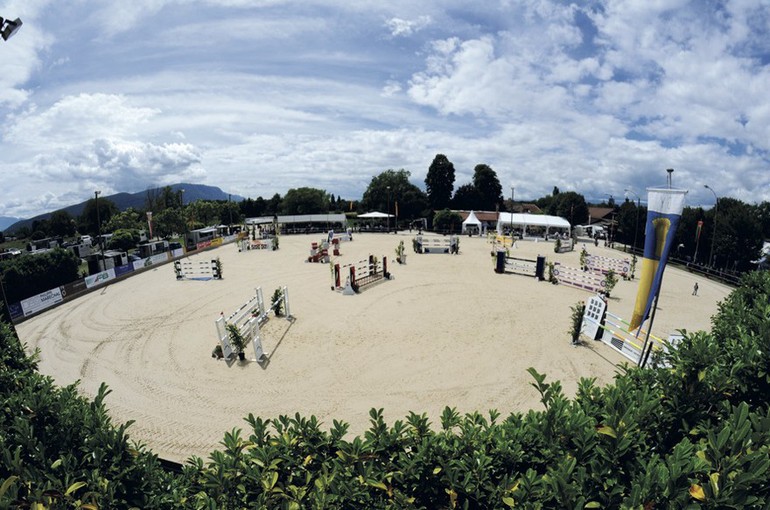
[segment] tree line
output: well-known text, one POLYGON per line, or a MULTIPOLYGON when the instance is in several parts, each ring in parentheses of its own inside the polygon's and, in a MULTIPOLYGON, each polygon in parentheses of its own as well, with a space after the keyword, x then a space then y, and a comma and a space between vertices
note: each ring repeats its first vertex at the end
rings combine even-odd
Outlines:
MULTIPOLYGON (((403 169, 389 169, 373 177, 360 199, 348 199, 311 187, 291 189, 283 196, 248 198, 240 202, 199 200, 185 204, 182 192, 167 187, 146 192, 145 209, 118 211, 114 203, 106 199, 92 199, 87 202, 81 215, 74 219, 65 211, 55 211, 48 220, 35 221, 31 230, 19 233, 35 239, 86 233, 93 236, 99 232, 118 234, 114 244, 118 248, 135 240, 137 230, 147 230, 146 211, 152 211, 153 234, 163 239, 196 228, 217 224, 238 224, 248 217, 337 213, 355 214, 375 210, 395 215, 402 227, 419 218, 425 218, 430 226, 442 229, 460 229, 459 216, 446 214, 448 210, 521 211, 523 202, 505 198, 496 172, 487 164, 476 164, 471 181, 455 187, 456 176, 453 163, 443 154, 437 154, 429 166, 424 182, 425 191, 410 181, 411 173, 403 169)), ((764 239, 770 239, 770 201, 754 205, 729 197, 721 197, 717 208, 685 207, 672 256, 694 263, 726 270, 741 272, 751 269, 758 256, 764 239)), ((595 205, 613 208, 611 231, 614 241, 642 249, 647 207, 628 199, 619 204, 611 199, 595 205)), ((563 217, 573 226, 589 223, 589 204, 583 195, 575 191, 561 191, 555 186, 551 194, 531 200, 543 213, 563 217)))

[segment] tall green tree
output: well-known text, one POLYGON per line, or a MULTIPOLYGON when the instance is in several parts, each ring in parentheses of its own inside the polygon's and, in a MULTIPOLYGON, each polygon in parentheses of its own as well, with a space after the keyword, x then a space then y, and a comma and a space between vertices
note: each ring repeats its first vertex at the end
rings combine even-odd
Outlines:
POLYGON ((281 208, 282 214, 291 215, 320 214, 329 212, 330 206, 330 202, 328 194, 324 190, 308 187, 301 187, 303 188, 291 189, 287 192, 282 201, 281 208))
POLYGON ((130 207, 125 210, 115 214, 105 223, 103 223, 102 229, 103 233, 108 232, 114 232, 121 229, 138 230, 147 229, 146 218, 146 214, 131 207, 130 207))
POLYGON ((107 248, 127 252, 136 247, 140 238, 138 230, 130 229, 119 229, 114 231, 112 236, 109 241, 107 248))
POLYGON ((557 193, 552 197, 547 210, 548 214, 561 217, 568 220, 573 225, 581 223, 583 219, 587 217, 588 213, 588 207, 584 197, 580 194, 573 191, 564 192, 560 192, 556 189, 557 193))
POLYGON ((429 168, 425 181, 428 202, 431 209, 436 210, 447 208, 450 204, 454 188, 455 176, 455 170, 452 162, 443 154, 437 154, 434 159, 429 168))
POLYGON ((81 260, 70 250, 57 248, 42 254, 18 256, 0 263, 0 269, 8 302, 13 303, 76 280, 79 276, 78 271, 81 260))
POLYGON ((81 214, 78 219, 78 230, 81 234, 86 233, 95 236, 100 232, 105 233, 105 225, 110 221, 111 217, 119 212, 115 203, 108 199, 99 197, 98 200, 94 198, 87 201, 81 214))
POLYGON ((255 199, 247 198, 239 203, 239 210, 244 217, 259 217, 267 215, 268 211, 268 205, 264 198, 258 197, 255 199))
POLYGON ((436 211, 433 218, 433 227, 435 231, 446 233, 459 233, 462 228, 462 218, 459 213, 447 209, 436 211))
POLYGON ((157 214, 153 214, 153 235, 161 238, 168 239, 176 235, 182 235, 187 228, 184 214, 180 208, 168 208, 157 214))
POLYGON ((710 251, 713 242, 713 266, 720 269, 746 271, 754 268, 750 261, 758 259, 762 244, 762 225, 757 217, 755 208, 739 200, 728 197, 721 197, 718 203, 718 210, 713 208, 707 212, 706 217, 710 226, 708 230, 710 251), (713 238, 713 227, 715 214, 716 216, 716 236, 713 238))
POLYGON ((398 205, 398 220, 408 220, 420 217, 425 213, 428 206, 428 201, 425 193, 409 181, 410 173, 403 169, 397 171, 391 169, 374 176, 363 195, 361 207, 365 210, 378 210, 384 212, 388 211, 395 216, 396 210, 396 202, 398 205))
POLYGON ((460 186, 455 192, 452 202, 453 208, 460 210, 485 210, 485 198, 473 184, 468 183, 460 186))
POLYGON ((495 171, 489 166, 485 164, 478 164, 474 169, 473 184, 483 197, 484 201, 484 209, 489 210, 494 210, 502 205, 503 200, 502 191, 502 187, 495 171))
POLYGON ((74 236, 76 228, 75 220, 66 210, 57 210, 52 213, 48 224, 51 235, 59 237, 65 237, 74 236))

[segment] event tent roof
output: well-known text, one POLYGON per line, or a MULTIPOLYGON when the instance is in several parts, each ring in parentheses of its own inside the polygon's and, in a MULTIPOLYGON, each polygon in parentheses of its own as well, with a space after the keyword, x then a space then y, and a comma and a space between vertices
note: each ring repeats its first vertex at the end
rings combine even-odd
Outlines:
POLYGON ((466 219, 462 223, 462 232, 464 233, 469 225, 476 226, 480 228, 481 226, 481 221, 477 217, 473 211, 471 211, 466 219))
POLYGON ((533 214, 527 214, 500 212, 498 219, 498 226, 501 227, 507 225, 532 226, 536 226, 550 228, 563 228, 570 229, 570 223, 566 219, 556 216, 533 214))
POLYGON ((376 211, 375 211, 367 213, 361 214, 356 217, 359 219, 375 219, 393 217, 395 216, 391 214, 388 214, 376 211))

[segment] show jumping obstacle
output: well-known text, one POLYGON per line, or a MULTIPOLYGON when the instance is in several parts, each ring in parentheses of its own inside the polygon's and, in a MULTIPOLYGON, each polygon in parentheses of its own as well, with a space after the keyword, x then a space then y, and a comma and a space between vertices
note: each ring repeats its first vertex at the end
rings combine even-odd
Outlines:
MULTIPOLYGON (((307 262, 323 263, 327 263, 330 261, 329 252, 329 245, 330 243, 325 240, 319 243, 313 242, 311 246, 310 254, 307 259, 307 262)), ((340 238, 334 237, 331 241, 331 248, 334 256, 340 256, 340 251, 339 247, 340 243, 340 238)))
MULTIPOLYGON (((608 311, 605 299, 598 295, 590 298, 586 303, 583 319, 581 333, 591 339, 602 341, 635 363, 639 363, 642 353, 644 342, 647 332, 641 329, 636 333, 629 330, 630 323, 608 311)), ((675 335, 666 340, 654 335, 649 335, 653 350, 664 350, 669 348, 674 342, 675 335)))
POLYGON ((245 339, 252 342, 255 355, 255 361, 262 362, 268 357, 262 346, 260 331, 260 325, 266 322, 269 318, 269 314, 272 310, 273 315, 282 305, 284 317, 288 320, 292 320, 289 304, 287 287, 283 286, 281 290, 281 296, 266 309, 261 287, 257 288, 255 294, 235 311, 227 317, 222 313, 215 323, 218 339, 222 347, 223 357, 231 363, 234 359, 235 353, 229 339, 227 324, 234 324, 245 339))
POLYGON ((505 251, 496 251, 496 258, 495 272, 500 274, 507 273, 511 273, 535 277, 540 281, 544 280, 544 275, 546 260, 544 256, 538 256, 537 259, 528 259, 508 256, 505 251))
POLYGON ((177 280, 185 279, 194 280, 199 280, 222 279, 222 275, 220 271, 216 260, 206 261, 192 261, 187 259, 183 260, 178 260, 174 261, 174 269, 177 280))
POLYGON ((617 274, 625 278, 627 277, 630 271, 631 263, 629 259, 619 259, 601 256, 591 255, 586 255, 586 265, 589 270, 606 274, 611 270, 617 274))
POLYGON ((600 293, 604 292, 605 286, 605 277, 599 273, 591 271, 585 271, 567 266, 565 266, 558 262, 554 262, 553 275, 559 284, 563 284, 591 292, 600 293))
POLYGON ((387 264, 387 257, 383 256, 381 268, 377 258, 370 254, 368 259, 364 259, 355 263, 344 265, 334 264, 332 274, 332 290, 341 290, 344 295, 351 295, 360 292, 361 288, 386 279, 391 279, 391 275, 388 271, 387 264), (343 286, 341 281, 343 273, 347 271, 348 275, 343 286))
POLYGON ((424 253, 459 254, 459 238, 454 235, 448 237, 426 237, 419 235, 413 239, 413 248, 416 253, 424 253))

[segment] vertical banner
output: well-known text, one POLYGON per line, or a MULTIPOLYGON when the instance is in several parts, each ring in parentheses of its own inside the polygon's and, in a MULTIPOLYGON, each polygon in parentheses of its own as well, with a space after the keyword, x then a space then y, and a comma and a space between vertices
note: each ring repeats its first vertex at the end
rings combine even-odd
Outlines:
POLYGON ((702 219, 697 222, 696 237, 696 242, 698 242, 701 234, 703 223, 702 219))
POLYGON ((669 251, 672 244, 684 205, 684 200, 688 190, 670 189, 648 189, 648 210, 645 231, 645 240, 640 279, 635 306, 630 322, 629 331, 639 328, 644 321, 648 319, 654 299, 659 291, 669 251))
POLYGON ((151 211, 147 211, 146 213, 149 230, 149 240, 153 239, 152 218, 152 213, 151 211))

